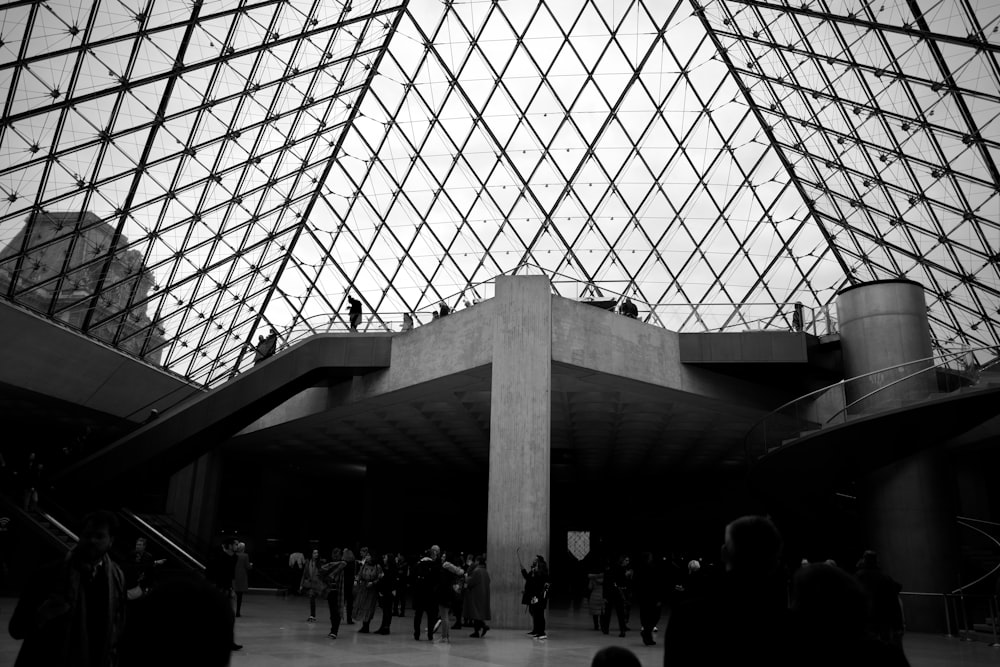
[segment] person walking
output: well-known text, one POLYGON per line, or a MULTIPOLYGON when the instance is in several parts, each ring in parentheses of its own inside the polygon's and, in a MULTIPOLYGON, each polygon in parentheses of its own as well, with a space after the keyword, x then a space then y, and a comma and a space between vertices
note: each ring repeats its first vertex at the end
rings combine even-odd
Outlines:
POLYGON ((410 568, 406 557, 402 552, 396 556, 396 593, 393 604, 393 615, 401 617, 405 617, 406 602, 406 596, 409 583, 410 568))
POLYGON ((310 613, 307 622, 316 622, 316 598, 325 595, 326 589, 321 570, 323 564, 320 559, 320 553, 318 549, 313 549, 310 558, 304 563, 302 575, 298 588, 299 593, 305 592, 309 599, 310 613))
POLYGON ((602 631, 602 621, 605 609, 604 590, 604 583, 605 573, 596 558, 592 569, 597 570, 588 574, 588 590, 589 592, 588 603, 589 612, 593 619, 594 630, 598 631, 602 631))
POLYGON ((422 617, 426 612, 427 618, 427 640, 433 640, 433 635, 440 621, 438 617, 438 594, 441 577, 440 548, 435 545, 426 551, 424 556, 417 562, 413 570, 413 606, 414 612, 413 635, 418 642, 420 638, 422 617))
POLYGON ((344 624, 349 625, 354 625, 354 585, 357 574, 357 562, 354 554, 351 549, 347 548, 343 550, 343 559, 345 563, 343 593, 345 600, 345 612, 344 624))
POLYGON ((549 588, 549 579, 548 568, 543 556, 537 554, 532 562, 530 571, 521 566, 521 572, 526 584, 522 597, 522 604, 526 604, 532 619, 532 629, 528 635, 540 640, 547 639, 544 616, 549 588))
POLYGON ((379 628, 373 633, 383 635, 389 635, 395 601, 398 591, 398 573, 395 554, 387 553, 382 556, 382 570, 383 574, 376 587, 378 596, 379 606, 382 612, 382 616, 379 628))
MULTIPOLYGON (((230 537, 224 539, 221 546, 221 550, 214 551, 209 557, 205 572, 205 578, 212 584, 221 591, 232 601, 233 597, 233 582, 235 574, 236 556, 235 550, 240 540, 230 537)), ((240 650, 243 646, 234 642, 231 650, 240 650)))
POLYGON ((241 612, 244 594, 249 591, 249 572, 253 566, 246 551, 246 544, 242 541, 238 543, 236 550, 236 560, 234 570, 233 588, 236 598, 236 617, 241 617, 241 612))
POLYGON ((466 586, 462 613, 467 621, 471 621, 474 630, 470 637, 477 638, 484 637, 490 628, 485 622, 491 620, 490 587, 490 578, 486 565, 486 555, 480 555, 475 560, 475 564, 471 570, 466 576, 466 586))
POLYGON ((360 323, 362 314, 362 302, 358 299, 354 299, 348 293, 347 297, 349 304, 350 331, 357 332, 359 323, 360 323))
POLYGON ((340 625, 345 605, 345 580, 346 562, 343 558, 343 551, 338 548, 333 548, 331 554, 331 561, 319 567, 322 576, 329 608, 331 627, 328 637, 332 639, 337 639, 340 625))
POLYGON ((354 610, 362 624, 359 633, 370 633, 370 623, 374 616, 378 601, 378 592, 377 585, 383 574, 383 570, 375 557, 363 549, 363 555, 358 570, 355 582, 354 610))

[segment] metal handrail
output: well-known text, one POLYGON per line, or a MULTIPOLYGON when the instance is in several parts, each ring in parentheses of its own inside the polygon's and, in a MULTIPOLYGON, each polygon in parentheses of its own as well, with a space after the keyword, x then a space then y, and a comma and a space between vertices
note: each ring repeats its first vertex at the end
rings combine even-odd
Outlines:
POLYGON ((122 513, 130 520, 136 523, 149 534, 155 537, 157 541, 167 546, 183 556, 185 559, 197 569, 204 571, 207 567, 192 556, 183 548, 135 513, 126 508, 122 508, 122 513))
MULTIPOLYGON (((939 359, 938 363, 926 368, 923 368, 911 374, 895 380, 886 385, 880 387, 853 401, 827 419, 825 423, 829 423, 833 419, 859 403, 884 390, 922 374, 930 370, 935 370, 951 360, 939 359)), ((986 346, 979 348, 948 353, 942 356, 944 357, 952 356, 956 357, 963 356, 971 352, 978 351, 984 349, 993 349, 994 346, 986 346)))
MULTIPOLYGON (((962 593, 967 589, 977 585, 984 580, 991 577, 998 572, 1000 572, 1000 561, 991 570, 968 584, 959 587, 950 592, 954 594, 962 593)), ((981 534, 994 543, 1000 549, 1000 540, 999 540, 985 531, 959 519, 958 523, 964 527, 971 529, 981 534)))
MULTIPOLYGON (((824 421, 823 424, 829 424, 831 420, 842 414, 851 407, 885 389, 929 371, 937 370, 955 359, 972 352, 996 349, 995 345, 989 345, 952 352, 947 352, 904 362, 849 378, 844 379, 788 401, 759 419, 751 426, 744 439, 744 453, 748 462, 752 460, 750 439, 759 427, 770 419, 791 407, 840 387, 845 387, 849 383, 869 377, 915 364, 933 362, 931 365, 882 386, 845 406, 824 421)), ((991 367, 998 360, 991 360, 984 368, 991 367)), ((765 454, 769 451, 765 437, 765 454)))
POLYGON ((43 510, 39 509, 34 510, 76 543, 79 543, 79 537, 51 515, 43 510))

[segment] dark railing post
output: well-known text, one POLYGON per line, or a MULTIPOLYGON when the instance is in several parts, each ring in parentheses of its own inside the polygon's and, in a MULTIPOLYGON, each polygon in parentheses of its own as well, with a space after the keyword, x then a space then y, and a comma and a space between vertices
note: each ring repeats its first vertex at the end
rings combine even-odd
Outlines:
POLYGON ((990 604, 990 627, 993 628, 993 643, 989 645, 992 648, 1000 648, 1000 640, 997 639, 997 622, 999 620, 996 616, 1000 616, 1000 601, 998 601, 996 595, 991 595, 989 600, 990 604))
POLYGON ((945 609, 946 627, 946 636, 950 638, 954 638, 954 635, 952 631, 951 619, 950 598, 949 594, 943 594, 944 605, 945 609))
POLYGON ((967 607, 964 593, 959 595, 959 600, 961 608, 962 632, 962 641, 967 642, 973 641, 970 635, 971 634, 968 623, 967 607))

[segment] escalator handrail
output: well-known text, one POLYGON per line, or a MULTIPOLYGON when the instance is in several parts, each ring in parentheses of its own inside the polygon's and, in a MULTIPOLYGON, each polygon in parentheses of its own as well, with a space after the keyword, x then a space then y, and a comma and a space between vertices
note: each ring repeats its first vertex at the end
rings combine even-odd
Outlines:
POLYGON ((159 542, 167 546, 177 553, 182 555, 189 563, 199 570, 204 571, 206 566, 169 538, 146 521, 127 508, 122 508, 121 512, 131 523, 136 524, 149 534, 153 536, 159 542))
POLYGON ((188 531, 181 523, 169 515, 161 514, 147 514, 145 516, 136 514, 136 516, 153 526, 160 532, 169 537, 171 531, 175 542, 182 542, 187 545, 188 552, 197 557, 208 554, 211 550, 211 544, 188 531))
POLYGON ((79 543, 79 537, 50 514, 39 508, 35 511, 48 521, 55 527, 75 542, 79 543))

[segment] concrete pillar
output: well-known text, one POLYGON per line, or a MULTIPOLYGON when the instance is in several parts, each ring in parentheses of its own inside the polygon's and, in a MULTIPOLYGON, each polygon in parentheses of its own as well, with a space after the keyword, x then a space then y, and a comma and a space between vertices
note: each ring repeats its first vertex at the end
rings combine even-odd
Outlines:
POLYGON ((549 279, 544 276, 502 277, 496 280, 493 347, 487 531, 487 553, 491 582, 492 625, 499 627, 525 626, 530 622, 520 601, 523 586, 516 553, 519 548, 526 567, 537 553, 549 560, 550 498, 551 372, 551 320, 552 300, 549 279))
MULTIPOLYGON (((957 555, 954 494, 947 457, 935 442, 926 442, 922 451, 869 474, 860 487, 868 546, 878 552, 885 571, 901 583, 905 591, 941 593, 952 590, 956 584, 957 555)), ((853 286, 837 295, 845 376, 851 378, 914 360, 902 368, 874 374, 861 380, 846 383, 846 399, 853 402, 880 388, 876 394, 859 402, 849 413, 867 413, 896 408, 937 391, 934 370, 892 385, 892 383, 923 368, 932 367, 932 352, 923 287, 909 280, 887 280, 853 286)), ((903 597, 907 623, 910 630, 941 631, 944 625, 944 609, 940 598, 907 597, 903 597)), ((891 447, 893 442, 871 442, 870 447, 891 447)))
POLYGON ((902 400, 918 399, 936 391, 935 372, 926 372, 885 389, 881 388, 933 364, 928 358, 932 355, 924 291, 920 284, 909 280, 887 280, 856 285, 841 291, 837 299, 845 377, 852 378, 905 363, 903 367, 878 373, 847 383, 845 390, 849 404, 878 389, 878 393, 861 401, 847 411, 853 414, 897 407, 902 400))

